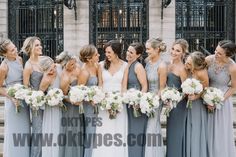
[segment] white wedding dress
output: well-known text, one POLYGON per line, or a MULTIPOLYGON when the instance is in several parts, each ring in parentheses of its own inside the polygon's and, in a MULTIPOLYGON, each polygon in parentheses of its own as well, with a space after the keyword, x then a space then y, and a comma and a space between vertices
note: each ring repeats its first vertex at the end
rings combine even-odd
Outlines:
MULTIPOLYGON (((116 118, 114 119, 109 119, 109 115, 107 111, 103 111, 99 109, 99 112, 98 116, 103 124, 100 126, 96 126, 96 130, 95 147, 93 150, 92 157, 128 157, 127 135, 128 131, 127 130, 127 123, 128 125, 127 118, 127 113, 126 108, 124 105, 122 112, 118 113, 116 118), (96 146, 97 143, 97 148, 96 146)), ((123 61, 123 64, 119 70, 115 73, 113 75, 109 73, 106 69, 103 68, 103 62, 101 62, 102 71, 103 83, 103 88, 104 92, 121 91, 121 86, 124 72, 127 65, 127 63, 123 61)))

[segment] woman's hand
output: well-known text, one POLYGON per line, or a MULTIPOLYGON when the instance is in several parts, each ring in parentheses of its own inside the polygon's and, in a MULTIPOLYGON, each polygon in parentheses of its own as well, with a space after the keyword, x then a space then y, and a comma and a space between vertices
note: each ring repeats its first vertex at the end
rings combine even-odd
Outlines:
POLYGON ((207 109, 212 112, 215 110, 215 106, 209 105, 207 105, 207 109))
POLYGON ((188 100, 191 100, 192 101, 197 99, 201 97, 200 96, 195 94, 191 94, 189 95, 188 96, 188 100))
POLYGON ((10 98, 12 102, 13 102, 16 107, 20 106, 20 104, 19 100, 16 99, 11 97, 12 98, 10 98))

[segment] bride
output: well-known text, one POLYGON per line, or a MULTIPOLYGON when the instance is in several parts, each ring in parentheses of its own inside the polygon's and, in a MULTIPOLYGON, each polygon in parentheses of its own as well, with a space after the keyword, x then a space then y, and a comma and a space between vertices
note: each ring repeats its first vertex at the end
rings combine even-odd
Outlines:
MULTIPOLYGON (((115 119, 109 119, 109 115, 107 111, 99 110, 98 118, 100 118, 102 125, 96 127, 95 144, 93 150, 92 157, 115 157, 117 156, 128 157, 128 148, 126 140, 127 138, 127 116, 126 107, 123 107, 123 111, 119 113, 115 119)), ((98 80, 101 80, 98 85, 102 86, 104 92, 110 92, 117 91, 121 92, 123 77, 124 72, 127 65, 127 63, 120 59, 121 51, 121 45, 119 41, 112 40, 105 44, 105 57, 106 55, 105 61, 100 62, 101 68, 102 78, 98 80)))

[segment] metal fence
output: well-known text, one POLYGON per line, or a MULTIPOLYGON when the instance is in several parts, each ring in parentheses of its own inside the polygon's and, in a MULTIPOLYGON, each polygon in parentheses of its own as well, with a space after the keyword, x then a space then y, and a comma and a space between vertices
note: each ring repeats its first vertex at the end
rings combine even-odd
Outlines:
POLYGON ((103 47, 104 43, 110 40, 115 39, 120 40, 123 44, 123 50, 124 56, 129 44, 133 42, 145 42, 148 37, 148 0, 90 0, 90 43, 95 44, 98 49, 102 59, 104 58, 103 47))
POLYGON ((18 48, 21 48, 24 40, 30 36, 38 36, 42 41, 44 55, 47 55, 51 57, 54 57, 63 50, 63 43, 64 45, 63 36, 63 0, 9 0, 8 4, 10 9, 9 10, 9 27, 8 25, 9 31, 9 38, 15 43, 18 48))
POLYGON ((176 38, 185 38, 189 43, 190 47, 190 51, 199 50, 204 51, 207 55, 207 52, 214 53, 214 50, 220 40, 226 39, 235 40, 235 32, 234 34, 235 26, 235 0, 176 0, 176 38))

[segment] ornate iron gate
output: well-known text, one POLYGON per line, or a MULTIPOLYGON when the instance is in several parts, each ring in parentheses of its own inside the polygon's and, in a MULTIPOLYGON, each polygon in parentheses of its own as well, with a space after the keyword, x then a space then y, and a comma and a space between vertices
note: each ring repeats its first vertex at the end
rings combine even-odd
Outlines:
POLYGON ((214 53, 214 50, 217 45, 218 41, 225 39, 235 40, 235 35, 234 31, 235 27, 235 0, 176 0, 176 38, 184 38, 188 40, 190 45, 190 51, 197 50, 201 50, 206 53, 211 52, 209 53, 214 53))
POLYGON ((42 42, 43 50, 44 54, 54 58, 57 54, 63 51, 63 11, 63 0, 8 0, 9 12, 9 27, 8 25, 9 31, 9 38, 15 43, 18 48, 21 48, 23 42, 27 37, 32 36, 37 36, 41 38, 42 42))
POLYGON ((133 42, 144 42, 148 39, 148 0, 90 0, 90 43, 95 44, 98 50, 101 55, 101 59, 105 58, 104 57, 103 48, 103 44, 108 41, 114 39, 120 40, 123 44, 123 52, 125 52, 129 44, 133 42))

